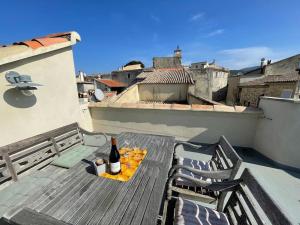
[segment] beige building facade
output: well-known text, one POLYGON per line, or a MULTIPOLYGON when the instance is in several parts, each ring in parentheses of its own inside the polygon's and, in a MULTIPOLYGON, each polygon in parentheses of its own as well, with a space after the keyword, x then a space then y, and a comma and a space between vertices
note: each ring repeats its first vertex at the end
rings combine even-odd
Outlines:
POLYGON ((221 101, 226 99, 226 95, 227 87, 228 82, 229 70, 226 69, 215 64, 210 64, 206 62, 202 62, 200 63, 195 63, 191 64, 191 66, 188 71, 191 75, 194 81, 194 85, 190 86, 189 93, 195 96, 209 99, 215 101, 221 101))

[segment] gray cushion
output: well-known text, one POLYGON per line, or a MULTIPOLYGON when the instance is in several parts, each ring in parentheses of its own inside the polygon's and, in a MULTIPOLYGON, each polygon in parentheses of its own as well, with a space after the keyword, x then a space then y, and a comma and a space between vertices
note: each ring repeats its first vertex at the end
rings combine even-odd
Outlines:
POLYGON ((217 211, 213 209, 207 208, 205 207, 190 201, 184 199, 179 197, 176 203, 175 210, 174 224, 181 225, 195 225, 197 224, 202 225, 206 224, 221 225, 229 225, 229 222, 227 218, 226 214, 217 211))
POLYGON ((70 168, 72 167, 83 159, 85 158, 94 152, 97 148, 97 147, 88 146, 84 145, 77 145, 62 153, 60 157, 59 157, 50 163, 53 165, 58 166, 65 168, 70 168))
MULTIPOLYGON (((202 161, 186 158, 180 158, 182 157, 178 158, 178 164, 181 165, 182 165, 196 169, 206 171, 210 171, 212 170, 208 162, 202 161)), ((179 169, 179 173, 198 179, 206 180, 207 181, 211 181, 211 179, 199 176, 200 175, 194 174, 194 173, 184 169, 179 169)), ((177 186, 178 185, 195 186, 195 184, 191 182, 189 182, 180 178, 176 179, 176 181, 177 186)))

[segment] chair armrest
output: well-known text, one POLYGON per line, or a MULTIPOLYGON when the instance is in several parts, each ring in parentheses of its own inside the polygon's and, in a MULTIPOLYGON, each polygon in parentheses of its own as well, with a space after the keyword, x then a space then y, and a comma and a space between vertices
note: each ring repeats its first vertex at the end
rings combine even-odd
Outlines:
POLYGON ((183 174, 177 174, 179 173, 175 174, 169 179, 168 183, 168 187, 167 194, 169 200, 171 198, 173 189, 172 188, 174 179, 180 178, 187 181, 192 182, 199 187, 200 187, 213 191, 222 191, 220 192, 228 191, 232 191, 236 189, 238 185, 242 182, 242 179, 233 180, 229 181, 228 180, 224 180, 220 182, 216 182, 206 181, 199 179, 194 178, 183 174))
POLYGON ((206 187, 210 185, 211 183, 211 181, 206 181, 194 178, 183 174, 179 174, 177 173, 170 177, 169 181, 168 181, 167 198, 169 199, 171 198, 173 189, 172 188, 174 179, 180 178, 184 180, 190 181, 196 184, 197 186, 202 187, 206 187))
POLYGON ((213 171, 207 171, 201 170, 186 166, 182 165, 175 165, 170 169, 169 176, 170 178, 177 170, 181 169, 189 171, 193 173, 202 177, 204 177, 214 179, 228 179, 230 176, 232 172, 232 169, 221 170, 213 171))

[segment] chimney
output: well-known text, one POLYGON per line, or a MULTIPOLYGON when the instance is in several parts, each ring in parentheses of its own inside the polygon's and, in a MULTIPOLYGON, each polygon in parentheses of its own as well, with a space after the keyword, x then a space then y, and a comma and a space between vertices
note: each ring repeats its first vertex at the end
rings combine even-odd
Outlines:
POLYGON ((79 81, 84 82, 85 79, 83 78, 85 77, 84 72, 80 71, 79 72, 79 81))
POLYGON ((267 64, 267 62, 265 58, 262 58, 261 61, 261 74, 264 74, 265 72, 265 68, 267 64))
POLYGON ((177 46, 177 47, 174 51, 174 57, 179 57, 181 60, 182 56, 182 52, 178 45, 177 46))

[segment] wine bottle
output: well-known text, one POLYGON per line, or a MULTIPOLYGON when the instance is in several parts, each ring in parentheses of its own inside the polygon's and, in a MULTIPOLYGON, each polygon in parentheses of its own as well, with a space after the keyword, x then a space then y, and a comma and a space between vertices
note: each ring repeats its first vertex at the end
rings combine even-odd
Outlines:
POLYGON ((111 151, 109 157, 110 166, 110 170, 111 174, 115 175, 116 174, 120 173, 121 169, 120 160, 120 156, 119 152, 117 148, 117 142, 115 137, 112 137, 111 140, 111 151))

